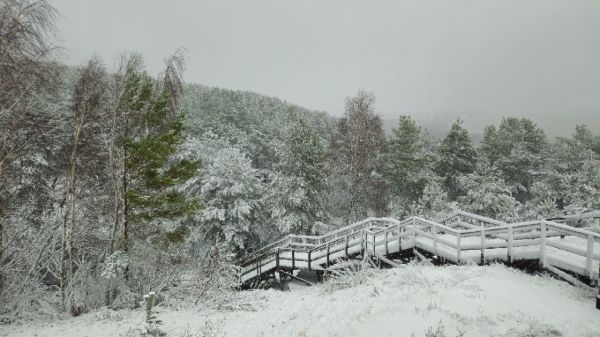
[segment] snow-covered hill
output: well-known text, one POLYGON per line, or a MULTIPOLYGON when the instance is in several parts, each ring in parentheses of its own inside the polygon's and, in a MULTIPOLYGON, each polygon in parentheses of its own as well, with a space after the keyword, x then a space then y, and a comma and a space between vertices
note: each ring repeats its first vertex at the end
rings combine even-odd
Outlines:
MULTIPOLYGON (((205 309, 199 308, 180 310, 159 309, 159 318, 164 321, 162 328, 171 336, 227 336, 231 337, 276 336, 426 336, 426 329, 438 330, 438 335, 431 334, 427 336, 520 336, 564 336, 583 337, 600 336, 600 312, 595 309, 592 295, 565 283, 546 276, 533 276, 499 265, 483 266, 455 266, 439 267, 410 264, 397 269, 377 270, 362 284, 338 290, 327 283, 313 287, 293 286, 289 292, 270 290, 241 292, 228 309, 205 309)), ((133 336, 131 328, 139 327, 144 318, 141 310, 122 312, 101 311, 64 321, 0 327, 0 336, 78 336, 133 336)))

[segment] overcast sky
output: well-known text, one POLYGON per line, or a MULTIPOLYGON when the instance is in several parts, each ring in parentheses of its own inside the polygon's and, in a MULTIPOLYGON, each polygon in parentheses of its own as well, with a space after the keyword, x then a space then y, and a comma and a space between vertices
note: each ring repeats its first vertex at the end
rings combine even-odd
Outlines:
POLYGON ((469 128, 475 130, 506 116, 525 116, 533 119, 551 134, 570 134, 575 124, 586 123, 600 134, 600 0, 558 0, 416 0, 412 1, 370 0, 105 0, 50 0, 61 14, 59 22, 60 40, 67 63, 78 64, 96 53, 112 66, 116 55, 124 51, 143 52, 150 72, 158 73, 165 57, 181 46, 188 49, 186 80, 212 86, 250 90, 277 97, 309 108, 323 110, 339 116, 343 111, 344 98, 361 88, 374 91, 377 97, 377 110, 386 118, 395 118, 402 114, 445 122, 461 116, 469 128))

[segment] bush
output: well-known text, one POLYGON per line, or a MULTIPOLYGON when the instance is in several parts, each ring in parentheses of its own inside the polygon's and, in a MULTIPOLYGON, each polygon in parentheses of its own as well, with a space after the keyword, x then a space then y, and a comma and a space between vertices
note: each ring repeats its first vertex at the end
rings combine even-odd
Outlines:
POLYGON ((325 290, 330 292, 335 290, 353 287, 355 286, 369 283, 369 279, 374 275, 374 269, 367 261, 363 260, 359 262, 352 262, 342 269, 333 270, 326 278, 325 290))

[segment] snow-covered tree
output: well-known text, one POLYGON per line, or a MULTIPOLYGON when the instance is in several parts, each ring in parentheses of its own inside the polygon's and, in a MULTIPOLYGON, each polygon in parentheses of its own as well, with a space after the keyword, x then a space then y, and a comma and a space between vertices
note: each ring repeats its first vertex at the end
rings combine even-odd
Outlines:
POLYGON ((529 119, 504 118, 498 128, 492 125, 485 129, 481 151, 489 162, 500 170, 506 182, 510 186, 513 196, 523 204, 531 198, 530 188, 544 162, 547 148, 547 141, 544 131, 529 119))
POLYGON ((471 173, 474 171, 477 159, 477 153, 473 147, 469 136, 467 130, 462 127, 462 121, 458 120, 453 123, 449 132, 440 145, 438 151, 439 158, 435 169, 437 174, 444 178, 444 185, 451 199, 455 199, 460 193, 458 186, 458 178, 462 175, 471 173))
POLYGON ((252 247, 252 243, 256 243, 257 221, 261 216, 262 206, 263 189, 258 170, 252 167, 250 158, 235 147, 228 147, 219 151, 203 171, 201 194, 205 204, 201 217, 201 223, 209 240, 225 241, 229 242, 233 250, 239 254, 252 247))
POLYGON ((385 141, 380 116, 374 111, 375 95, 360 90, 356 96, 347 98, 345 115, 338 123, 337 128, 330 142, 329 154, 332 182, 339 182, 338 188, 332 188, 330 193, 336 193, 339 188, 343 188, 338 195, 333 197, 338 199, 341 212, 346 219, 350 221, 357 220, 364 217, 368 214, 386 214, 387 192, 385 182, 382 177, 382 164, 385 141), (344 200, 339 200, 343 196, 348 197, 344 200))
POLYGON ((518 201, 513 197, 510 188, 503 179, 500 171, 485 160, 480 160, 474 173, 469 174, 459 177, 459 187, 468 193, 458 198, 458 204, 460 209, 496 219, 505 220, 510 220, 518 218, 517 212, 520 205, 518 201))
POLYGON ((427 183, 431 175, 428 165, 431 161, 428 141, 421 128, 410 116, 401 116, 397 128, 392 129, 392 134, 388 137, 384 165, 384 177, 389 187, 395 207, 397 215, 408 212, 410 206, 420 198, 427 183))
POLYGON ((272 218, 278 225, 280 232, 291 232, 297 234, 312 234, 315 223, 324 220, 323 198, 325 171, 325 151, 320 139, 303 121, 298 120, 286 129, 279 167, 280 175, 274 182, 271 198, 275 204, 272 211, 272 218))
POLYGON ((441 183, 436 179, 431 179, 424 188, 422 195, 416 203, 412 206, 411 213, 433 220, 441 218, 452 209, 447 192, 445 192, 441 183))

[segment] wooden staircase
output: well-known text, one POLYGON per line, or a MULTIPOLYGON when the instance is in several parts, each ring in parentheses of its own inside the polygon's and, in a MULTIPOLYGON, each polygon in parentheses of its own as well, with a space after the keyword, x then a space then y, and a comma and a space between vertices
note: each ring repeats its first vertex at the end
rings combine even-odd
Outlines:
POLYGON ((326 271, 341 261, 369 256, 393 267, 399 266, 399 262, 394 261, 389 257, 400 254, 408 255, 427 261, 433 260, 457 264, 485 264, 495 261, 501 261, 510 264, 523 260, 536 260, 540 268, 579 286, 597 290, 600 265, 600 234, 587 230, 545 220, 538 220, 515 223, 508 223, 461 211, 455 211, 439 223, 418 217, 410 217, 401 221, 390 218, 369 218, 320 236, 289 235, 243 258, 239 263, 241 268, 240 281, 244 287, 251 287, 261 280, 272 277, 275 272, 282 271, 291 276, 294 270, 326 271))

